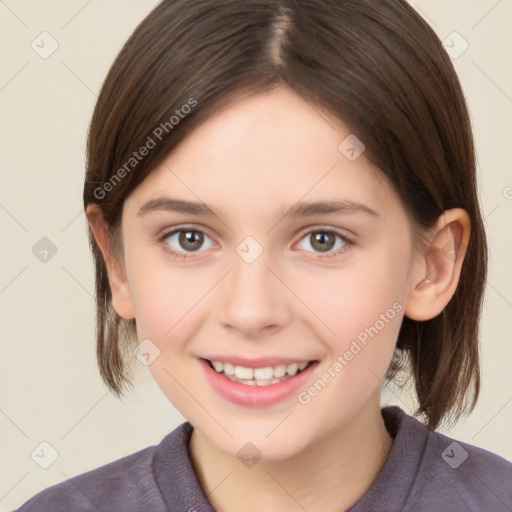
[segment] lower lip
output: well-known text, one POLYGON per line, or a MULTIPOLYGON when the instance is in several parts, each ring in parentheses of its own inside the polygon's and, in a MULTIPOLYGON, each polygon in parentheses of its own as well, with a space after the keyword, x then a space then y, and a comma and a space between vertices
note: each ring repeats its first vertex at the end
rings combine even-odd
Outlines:
POLYGON ((252 385, 247 385, 232 381, 220 374, 210 367, 209 362, 203 359, 199 359, 208 380, 213 388, 223 397, 231 402, 239 405, 255 407, 260 407, 274 404, 289 397, 302 385, 308 380, 314 369, 318 364, 317 360, 301 372, 279 383, 264 386, 252 385))

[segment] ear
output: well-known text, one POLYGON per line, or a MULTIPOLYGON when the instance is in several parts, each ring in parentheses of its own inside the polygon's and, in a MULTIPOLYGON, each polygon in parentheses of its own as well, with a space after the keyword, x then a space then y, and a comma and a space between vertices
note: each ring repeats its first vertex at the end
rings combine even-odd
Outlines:
POLYGON ((412 290, 407 297, 404 310, 406 316, 413 320, 422 321, 431 319, 438 315, 443 310, 455 293, 459 281, 462 265, 466 252, 470 236, 471 223, 467 211, 457 208, 443 212, 430 236, 430 244, 425 253, 417 259, 410 283, 412 290))
POLYGON ((129 286, 125 271, 123 267, 123 263, 116 258, 111 249, 110 240, 101 212, 97 205, 89 205, 86 210, 86 215, 91 229, 97 244, 100 249, 106 264, 111 291, 113 307, 119 316, 125 319, 131 319, 135 318, 134 309, 129 286))

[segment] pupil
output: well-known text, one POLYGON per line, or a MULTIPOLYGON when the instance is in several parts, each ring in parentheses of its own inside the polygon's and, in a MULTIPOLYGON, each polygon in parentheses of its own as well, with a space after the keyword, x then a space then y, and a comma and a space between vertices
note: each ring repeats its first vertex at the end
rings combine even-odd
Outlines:
POLYGON ((324 232, 318 232, 312 235, 313 241, 312 246, 321 251, 329 251, 334 245, 334 237, 332 234, 324 232))
POLYGON ((179 239, 180 245, 184 248, 188 250, 192 250, 200 248, 203 242, 202 238, 202 234, 194 231, 187 231, 185 232, 181 232, 179 239))

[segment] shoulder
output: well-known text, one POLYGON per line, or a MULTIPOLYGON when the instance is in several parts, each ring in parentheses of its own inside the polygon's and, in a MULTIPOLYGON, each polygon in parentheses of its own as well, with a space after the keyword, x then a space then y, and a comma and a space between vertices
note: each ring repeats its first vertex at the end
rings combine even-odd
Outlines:
POLYGON ((154 480, 152 466, 152 461, 156 447, 152 446, 66 480, 43 490, 24 503, 16 512, 69 512, 91 510, 167 510, 154 480))
POLYGON ((481 448, 457 440, 437 432, 432 432, 429 436, 429 443, 427 447, 427 464, 430 468, 431 479, 428 484, 433 490, 441 488, 457 495, 469 510, 512 510, 512 463, 500 456, 481 448))
POLYGON ((429 430, 416 483, 408 500, 411 506, 434 505, 440 510, 495 511, 512 511, 512 463, 497 454, 464 442, 456 440, 439 432, 429 430))

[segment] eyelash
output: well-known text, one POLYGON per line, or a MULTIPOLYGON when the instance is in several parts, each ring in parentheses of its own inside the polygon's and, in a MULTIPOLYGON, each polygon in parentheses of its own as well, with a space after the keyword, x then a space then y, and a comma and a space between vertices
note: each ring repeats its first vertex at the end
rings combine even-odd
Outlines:
MULTIPOLYGON (((178 252, 171 248, 166 242, 169 237, 176 233, 190 231, 200 233, 206 236, 209 236, 202 230, 197 228, 187 227, 182 227, 180 228, 170 230, 162 234, 162 236, 158 238, 158 242, 163 246, 164 251, 171 255, 173 258, 184 259, 191 257, 197 252, 203 252, 201 251, 193 251, 189 253, 178 252)), ((344 242, 344 246, 333 253, 328 253, 327 255, 319 256, 320 259, 323 259, 337 256, 346 251, 348 247, 354 245, 354 242, 343 234, 336 230, 331 228, 317 228, 307 232, 302 236, 300 240, 313 233, 325 233, 337 236, 344 242)))

